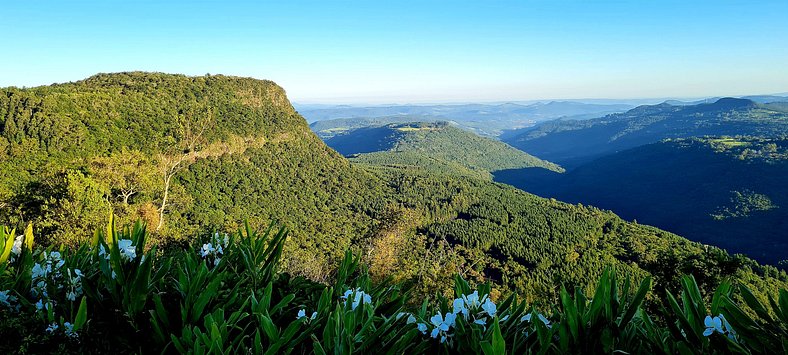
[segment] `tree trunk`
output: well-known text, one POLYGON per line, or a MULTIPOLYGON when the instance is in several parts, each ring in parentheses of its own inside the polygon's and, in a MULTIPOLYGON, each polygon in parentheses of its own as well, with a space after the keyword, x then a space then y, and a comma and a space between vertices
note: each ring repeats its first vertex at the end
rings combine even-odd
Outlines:
POLYGON ((121 191, 121 194, 123 198, 123 201, 124 205, 128 206, 129 204, 128 199, 137 192, 133 191, 133 190, 130 191, 121 191))
POLYGON ((187 158, 188 154, 184 154, 166 170, 165 175, 165 181, 164 192, 161 205, 159 209, 159 221, 157 226, 156 231, 160 230, 164 223, 164 216, 172 177, 179 171, 179 167, 182 162, 187 158))

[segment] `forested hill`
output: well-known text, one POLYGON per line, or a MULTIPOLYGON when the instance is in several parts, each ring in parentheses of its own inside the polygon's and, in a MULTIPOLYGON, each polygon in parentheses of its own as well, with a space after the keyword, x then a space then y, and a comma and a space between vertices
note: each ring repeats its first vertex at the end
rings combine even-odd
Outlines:
POLYGON ((364 197, 377 195, 378 180, 356 168, 317 138, 290 104, 283 89, 270 81, 224 76, 189 76, 137 72, 97 75, 78 82, 26 89, 0 88, 0 204, 0 218, 13 225, 33 222, 37 233, 50 237, 51 241, 72 243, 90 237, 96 228, 104 225, 111 208, 122 225, 141 218, 162 242, 174 243, 215 230, 232 230, 242 226, 243 221, 260 226, 279 219, 294 227, 287 259, 308 275, 322 276, 352 242, 368 234, 375 224, 368 211, 381 201, 364 197))
POLYGON ((140 72, 98 75, 79 82, 26 89, 0 88, 0 222, 22 228, 32 221, 38 244, 71 244, 91 238, 97 228, 103 228, 112 209, 120 226, 140 218, 147 223, 153 242, 165 249, 194 245, 194 238, 241 228, 245 220, 258 228, 275 219, 283 222, 291 231, 284 253, 284 270, 322 282, 330 279, 342 254, 349 248, 362 257, 376 281, 389 276, 412 285, 421 293, 448 292, 453 285, 452 276, 459 273, 475 282, 491 280, 501 292, 516 291, 530 300, 552 298, 563 285, 590 286, 607 266, 637 280, 651 274, 661 289, 677 289, 679 274, 694 273, 705 293, 726 277, 750 284, 761 299, 786 283, 785 273, 657 229, 623 221, 611 212, 540 198, 508 186, 466 176, 452 176, 396 167, 351 163, 320 140, 292 108, 283 90, 272 82, 224 76, 187 76, 140 72))
POLYGON ((724 137, 669 140, 618 152, 581 166, 567 173, 537 176, 521 172, 510 174, 503 171, 496 180, 520 186, 542 196, 551 197, 570 202, 581 202, 612 210, 626 218, 663 228, 693 240, 719 246, 736 253, 744 253, 760 261, 776 265, 788 257, 788 188, 784 182, 788 172, 788 140, 781 138, 724 137))
POLYGON ((641 106, 622 114, 613 114, 600 118, 582 121, 559 120, 545 123, 531 130, 506 140, 509 144, 542 158, 562 164, 576 165, 606 154, 650 143, 654 143, 667 138, 683 138, 697 136, 749 135, 758 136, 774 136, 788 133, 788 113, 780 109, 779 104, 759 104, 751 100, 730 98, 723 98, 711 103, 676 106, 665 103, 657 105, 641 106))
POLYGON ((527 168, 540 168, 558 172, 564 171, 559 166, 532 156, 497 140, 486 138, 454 126, 446 122, 412 122, 359 128, 342 135, 338 135, 326 140, 327 144, 344 155, 353 156, 352 161, 382 165, 409 166, 415 168, 423 168, 438 173, 478 175, 490 179, 489 173, 497 170, 527 168))

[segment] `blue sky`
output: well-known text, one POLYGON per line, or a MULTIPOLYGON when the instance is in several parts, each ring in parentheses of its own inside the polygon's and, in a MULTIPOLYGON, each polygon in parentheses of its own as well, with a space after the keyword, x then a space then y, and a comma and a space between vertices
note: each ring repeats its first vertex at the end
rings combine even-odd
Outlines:
POLYGON ((575 98, 693 97, 788 92, 788 1, 494 1, 226 1, 21 1, 9 0, 0 6, 0 86, 31 86, 82 79, 96 73, 134 70, 157 71, 194 75, 227 74, 274 80, 285 88, 293 101, 344 103, 493 101, 575 98))

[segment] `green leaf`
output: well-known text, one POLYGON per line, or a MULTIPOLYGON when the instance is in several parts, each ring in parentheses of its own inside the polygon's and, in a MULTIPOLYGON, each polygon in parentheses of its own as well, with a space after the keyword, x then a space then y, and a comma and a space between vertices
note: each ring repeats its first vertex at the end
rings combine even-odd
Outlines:
POLYGON ((24 242, 26 249, 27 250, 32 252, 33 248, 34 239, 33 232, 33 228, 32 223, 28 223, 28 224, 25 230, 24 237, 24 242))
POLYGON ((272 308, 271 307, 270 313, 275 313, 287 306, 295 297, 295 295, 294 294, 290 294, 286 296, 272 308))
POLYGON ((311 337, 313 341, 313 350, 315 354, 320 355, 326 355, 326 351, 325 351, 315 335, 313 334, 311 337))
POLYGON ((756 297, 749 288, 744 285, 740 285, 741 294, 744 300, 751 309, 754 310, 759 317, 767 322, 772 322, 772 319, 768 311, 763 305, 756 297))
POLYGON ((673 316, 678 320, 680 326, 684 332, 686 337, 695 344, 701 344, 701 339, 696 331, 691 324, 689 318, 688 320, 675 298, 670 292, 666 292, 667 299, 670 306, 673 312, 673 316))
POLYGON ((3 245, 2 253, 0 253, 0 264, 5 263, 8 259, 12 250, 15 237, 15 229, 12 229, 10 234, 3 233, 5 238, 3 245))
POLYGON ((788 291, 782 288, 779 292, 779 298, 778 300, 780 312, 781 312, 783 321, 787 323, 788 323, 788 291))
POLYGON ((260 316, 261 324, 262 328, 263 326, 263 330, 270 341, 274 342, 278 341, 279 337, 279 333, 277 328, 269 317, 265 315, 260 316))
POLYGON ((732 288, 732 284, 727 280, 723 280, 719 285, 715 291, 714 296, 713 294, 711 309, 711 313, 716 315, 720 313, 720 304, 722 300, 722 296, 729 296, 731 292, 732 288))
POLYGON ((618 323, 619 329, 623 329, 630 321, 636 313, 645 298, 646 294, 650 291, 651 285, 651 277, 646 277, 641 283, 637 292, 628 306, 626 311, 618 323))
POLYGON ((482 350, 485 355, 494 355, 494 351, 493 346, 492 346, 490 341, 485 341, 487 340, 480 342, 479 345, 481 346, 482 350))
POLYGON ((498 355, 506 355, 506 344, 503 339, 503 335, 501 335, 501 327, 498 323, 498 317, 493 320, 492 329, 492 344, 493 354, 498 355))
POLYGON ((73 331, 78 331, 83 328, 87 321, 87 297, 83 296, 81 300, 73 326, 73 331))
POLYGON ((563 286, 560 294, 562 303, 564 307, 564 315, 566 319, 566 325, 571 335, 572 339, 578 340, 579 336, 579 331, 578 327, 580 322, 580 316, 577 311, 576 304, 567 291, 563 286))

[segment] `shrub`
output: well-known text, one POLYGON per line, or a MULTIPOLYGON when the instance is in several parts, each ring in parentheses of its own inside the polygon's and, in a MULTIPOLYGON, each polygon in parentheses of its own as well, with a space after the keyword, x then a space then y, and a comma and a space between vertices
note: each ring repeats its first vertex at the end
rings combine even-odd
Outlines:
POLYGON ((111 219, 106 230, 96 232, 91 242, 74 249, 35 248, 31 226, 19 237, 14 230, 0 229, 0 334, 3 338, 0 350, 5 353, 107 353, 111 352, 239 353, 483 353, 487 354, 528 353, 729 353, 786 353, 788 341, 788 292, 783 290, 765 306, 746 287, 723 282, 707 304, 691 274, 683 278, 679 298, 668 292, 663 307, 650 315, 642 306, 652 286, 650 277, 635 285, 618 279, 612 268, 604 271, 590 299, 579 289, 562 289, 558 305, 528 305, 513 294, 496 302, 490 284, 473 285, 456 276, 453 297, 417 300, 405 286, 385 280, 373 283, 358 258, 348 251, 329 286, 279 272, 279 262, 288 231, 273 224, 260 234, 248 226, 231 235, 214 235, 189 248, 158 255, 155 248, 146 248, 146 227, 139 223, 129 228, 117 229, 111 219))

